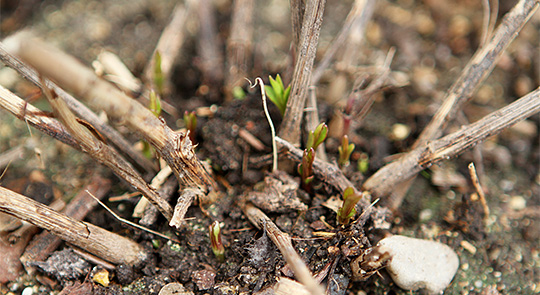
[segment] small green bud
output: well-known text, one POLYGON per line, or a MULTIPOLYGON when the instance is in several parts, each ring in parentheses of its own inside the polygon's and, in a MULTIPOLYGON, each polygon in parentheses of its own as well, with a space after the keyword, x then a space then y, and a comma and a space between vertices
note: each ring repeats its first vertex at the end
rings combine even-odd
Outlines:
POLYGON ((214 221, 209 227, 210 237, 212 250, 218 261, 223 262, 224 262, 225 258, 225 249, 223 243, 222 244, 221 228, 218 221, 214 221))

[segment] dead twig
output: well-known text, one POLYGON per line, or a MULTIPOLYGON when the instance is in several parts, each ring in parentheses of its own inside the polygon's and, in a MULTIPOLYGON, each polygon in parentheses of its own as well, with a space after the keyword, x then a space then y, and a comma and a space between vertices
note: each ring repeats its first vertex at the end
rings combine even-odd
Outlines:
POLYGON ((109 83, 100 79, 89 69, 81 64, 72 57, 45 44, 27 32, 23 32, 11 37, 10 41, 14 52, 44 75, 54 80, 63 87, 69 89, 82 98, 87 100, 99 109, 104 110, 111 116, 125 123, 131 130, 135 131, 154 147, 171 168, 182 186, 198 188, 203 193, 214 188, 215 184, 194 153, 193 146, 186 133, 173 131, 163 121, 156 117, 146 108, 126 95, 109 83))
POLYGON ((326 0, 319 0, 315 1, 307 1, 302 26, 300 41, 298 48, 297 59, 294 69, 291 85, 291 92, 287 104, 279 134, 279 136, 296 146, 300 144, 300 127, 304 111, 308 88, 311 82, 312 69, 315 57, 323 15, 326 0))
POLYGON ((45 87, 43 90, 55 114, 81 147, 82 150, 90 155, 94 159, 100 163, 108 167, 117 175, 132 185, 144 195, 152 203, 159 208, 160 211, 169 221, 172 217, 172 209, 170 205, 160 197, 154 189, 150 187, 138 172, 115 150, 97 138, 87 129, 82 126, 76 119, 62 99, 45 87))
POLYGON ((60 122, 54 119, 41 115, 41 111, 17 96, 2 86, 0 84, 0 106, 11 113, 18 118, 26 122, 33 127, 50 136, 78 150, 82 150, 80 146, 76 141, 65 129, 60 122))
MULTIPOLYGON (((375 4, 375 1, 371 0, 356 0, 339 32, 332 42, 330 46, 326 51, 323 57, 313 72, 311 85, 316 85, 329 65, 335 55, 340 48, 343 48, 344 44, 349 44, 352 40, 347 40, 350 36, 354 40, 355 46, 354 51, 357 53, 359 44, 361 40, 367 24, 373 13, 375 4)), ((355 64, 350 64, 350 66, 356 66, 356 62, 355 64)))
POLYGON ((252 54, 252 25, 254 2, 250 0, 235 0, 233 5, 232 22, 230 32, 230 36, 227 42, 227 58, 228 74, 225 78, 225 91, 226 99, 230 101, 233 97, 232 92, 235 87, 239 87, 244 80, 244 77, 248 76, 249 61, 252 54))
POLYGON ((480 203, 481 203, 484 210, 484 222, 486 222, 489 217, 490 212, 489 207, 486 200, 484 191, 479 181, 478 177, 474 163, 471 162, 468 166, 469 171, 472 182, 479 197, 480 203))
MULTIPOLYGON (((85 188, 78 193, 63 210, 62 213, 77 220, 82 220, 97 204, 86 191, 89 191, 99 199, 103 198, 109 190, 111 186, 110 180, 100 177, 96 175, 85 188)), ((25 252, 21 255, 20 260, 28 273, 33 273, 36 269, 28 263, 30 262, 43 261, 61 244, 61 239, 58 237, 48 232, 43 232, 32 240, 30 244, 26 247, 25 252)))
POLYGON ((483 141, 488 137, 499 133, 504 129, 535 114, 540 111, 540 88, 539 88, 509 105, 490 114, 478 121, 463 127, 459 130, 438 140, 432 141, 417 148, 407 153, 397 160, 381 168, 363 184, 363 189, 368 191, 375 196, 380 197, 389 195, 397 184, 414 176, 422 170, 442 160, 446 160, 483 141))
POLYGON ((311 274, 305 263, 293 247, 291 239, 289 235, 281 231, 270 218, 269 218, 260 210, 250 203, 249 202, 240 204, 242 210, 251 223, 260 229, 264 229, 273 242, 278 248, 293 271, 296 277, 306 288, 312 294, 324 294, 324 291, 311 274))
MULTIPOLYGON (((459 77, 448 91, 441 106, 427 126, 421 133, 419 137, 413 145, 412 149, 418 148, 430 140, 435 139, 440 137, 447 123, 453 119, 464 103, 468 101, 476 90, 491 72, 499 58, 534 13, 540 4, 539 0, 520 0, 509 13, 505 15, 501 23, 494 33, 489 42, 480 47, 464 69, 459 77)), ((407 191, 414 180, 413 178, 402 184, 396 188, 389 202, 392 209, 397 209, 400 205, 407 191)))
POLYGON ((35 70, 27 66, 7 51, 4 44, 0 42, 0 59, 3 63, 17 71, 20 75, 40 88, 47 87, 55 91, 68 105, 73 112, 88 122, 106 138, 120 150, 133 160, 136 164, 142 168, 148 173, 154 173, 157 168, 151 161, 146 158, 139 152, 132 148, 132 145, 117 131, 110 126, 102 122, 100 118, 83 104, 66 92, 50 81, 46 80, 46 85, 42 85, 39 77, 35 70))
POLYGON ((220 48, 218 35, 216 31, 217 26, 215 21, 213 1, 207 0, 196 1, 199 23, 198 52, 200 58, 199 65, 203 78, 203 83, 209 87, 209 93, 211 98, 215 100, 217 97, 220 90, 218 85, 222 85, 223 77, 223 54, 220 48))
POLYGON ((164 84, 167 85, 170 81, 171 72, 176 59, 184 42, 185 36, 185 24, 188 17, 193 11, 192 1, 184 1, 185 5, 177 4, 173 11, 171 20, 163 31, 155 49, 144 71, 144 78, 149 85, 153 84, 155 60, 155 55, 159 52, 161 59, 161 71, 163 75, 164 84))
MULTIPOLYGON (((315 177, 321 181, 335 188, 342 194, 349 187, 353 187, 355 193, 360 194, 362 193, 355 188, 353 183, 348 180, 337 165, 333 165, 323 161, 315 157, 313 164, 313 170, 315 177)), ((277 142, 288 150, 288 157, 294 161, 299 163, 302 161, 303 153, 301 149, 295 147, 290 143, 279 137, 275 137, 277 142)), ((370 202, 369 198, 362 198, 357 205, 357 212, 363 212, 370 206, 370 202)))
POLYGON ((127 238, 108 231, 89 223, 77 220, 55 211, 46 206, 26 197, 2 187, 0 187, 0 211, 7 213, 49 231, 62 239, 112 263, 117 264, 140 265, 147 259, 148 255, 143 248, 137 243, 127 238))

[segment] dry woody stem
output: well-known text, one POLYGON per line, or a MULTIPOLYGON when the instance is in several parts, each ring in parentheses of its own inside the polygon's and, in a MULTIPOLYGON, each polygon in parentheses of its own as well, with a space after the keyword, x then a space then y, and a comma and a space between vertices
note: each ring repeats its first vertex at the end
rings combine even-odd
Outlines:
POLYGON ((300 128, 309 87, 311 82, 312 69, 316 52, 325 4, 326 0, 319 0, 315 1, 307 1, 301 30, 300 43, 298 46, 297 61, 295 65, 291 86, 291 90, 280 131, 279 136, 296 146, 300 144, 300 128))
MULTIPOLYGON (((539 5, 540 1, 536 0, 520 0, 510 12, 505 15, 501 23, 494 33, 490 41, 479 49, 469 62, 459 77, 448 91, 441 106, 430 122, 422 132, 412 147, 413 149, 421 146, 428 141, 440 137, 444 129, 445 125, 453 119, 464 103, 468 101, 476 90, 492 71, 497 61, 509 45, 517 36, 520 31, 537 9, 539 5)), ((391 208, 396 209, 401 203, 405 194, 408 190, 414 179, 411 179, 397 187, 389 204, 391 208)))
MULTIPOLYGON (((147 159, 139 152, 133 149, 128 141, 117 131, 110 126, 103 123, 95 113, 90 110, 83 104, 50 81, 46 81, 46 86, 56 92, 58 96, 62 97, 72 111, 78 116, 88 122, 106 138, 118 148, 131 158, 139 166, 149 173, 155 172, 156 167, 151 161, 147 159)), ((0 43, 0 59, 3 63, 17 71, 22 76, 40 88, 45 87, 41 83, 40 79, 35 71, 23 63, 11 54, 6 51, 4 44, 0 43)))
POLYGON ((89 69, 73 58, 45 44, 27 32, 23 32, 11 37, 9 41, 14 52, 43 75, 50 78, 66 89, 71 91, 81 98, 86 100, 97 108, 106 111, 108 115, 120 121, 124 122, 127 127, 136 132, 152 145, 169 165, 182 186, 197 188, 205 192, 213 188, 215 184, 199 161, 194 152, 192 144, 187 135, 182 132, 175 132, 168 127, 165 122, 154 116, 151 111, 129 97, 109 83, 100 79, 89 69))
POLYGON ((0 211, 9 214, 47 230, 56 235, 65 241, 75 245, 105 260, 115 264, 119 264, 123 263, 131 265, 139 265, 145 261, 147 254, 139 244, 129 239, 103 229, 92 224, 77 220, 55 211, 46 206, 31 199, 2 187, 0 187, 0 211))
POLYGON ((488 115, 476 122, 463 127, 459 130, 438 140, 432 141, 417 148, 407 153, 399 159, 381 168, 363 184, 363 189, 367 190, 373 195, 378 197, 390 195, 395 185, 414 176, 422 170, 440 161, 449 159, 455 156, 481 142, 488 137, 499 133, 504 129, 537 113, 540 111, 540 87, 534 91, 507 106, 488 115))
MULTIPOLYGON (((76 195, 64 209, 62 213, 77 220, 82 220, 97 204, 86 191, 90 191, 95 196, 101 200, 109 190, 111 186, 110 180, 102 178, 96 175, 96 176, 92 178, 90 183, 76 195)), ((28 262, 43 261, 61 244, 61 239, 51 233, 43 232, 35 237, 26 248, 24 253, 20 258, 20 259, 28 273, 34 273, 34 267, 30 266, 28 262)))
POLYGON ((45 87, 44 92, 56 115, 76 140, 83 151, 87 153, 100 163, 110 168, 117 175, 132 185, 138 190, 152 203, 159 208, 160 211, 169 221, 172 217, 172 208, 166 201, 162 199, 152 187, 148 185, 136 170, 115 150, 94 136, 91 132, 78 122, 65 103, 62 99, 45 87))
POLYGON ((246 77, 248 72, 249 60, 252 53, 252 25, 253 19, 254 1, 250 0, 235 0, 233 6, 232 22, 230 32, 230 36, 227 42, 227 58, 228 74, 225 78, 225 91, 226 99, 229 100, 233 99, 232 92, 235 87, 240 86, 244 81, 244 77, 246 77))
POLYGON ((264 229, 273 242, 278 248, 293 271, 297 279, 309 290, 311 294, 324 294, 324 291, 311 274, 305 263, 293 247, 291 239, 289 235, 281 231, 271 219, 266 216, 263 212, 252 204, 248 202, 240 205, 244 214, 249 218, 250 222, 260 229, 264 229))

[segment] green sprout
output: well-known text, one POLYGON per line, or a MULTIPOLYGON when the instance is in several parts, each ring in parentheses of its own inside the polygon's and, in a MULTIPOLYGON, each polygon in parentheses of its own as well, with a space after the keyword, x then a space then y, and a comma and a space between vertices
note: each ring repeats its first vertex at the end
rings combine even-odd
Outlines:
POLYGON ((187 130, 189 131, 189 137, 190 139, 194 144, 195 140, 196 131, 197 123, 197 119, 195 111, 190 112, 186 111, 185 112, 183 116, 183 120, 187 130))
POLYGON ((286 89, 283 84, 283 83, 279 74, 278 73, 275 80, 269 75, 270 85, 265 85, 265 90, 266 94, 271 101, 277 106, 283 116, 285 112, 291 88, 290 84, 286 89))
POLYGON ((240 99, 240 100, 245 98, 246 96, 246 94, 242 87, 238 86, 237 86, 233 88, 232 93, 233 97, 236 99, 240 99))
POLYGON ((161 100, 158 94, 156 94, 154 90, 152 90, 150 91, 149 104, 149 108, 152 113, 157 117, 159 117, 161 113, 162 110, 161 105, 161 100))
MULTIPOLYGON (((160 115, 162 110, 161 105, 161 101, 159 95, 153 90, 151 90, 149 96, 149 104, 148 109, 157 117, 161 116, 160 115)), ((144 156, 148 159, 152 159, 154 156, 154 150, 151 146, 147 141, 144 140, 142 141, 143 145, 142 152, 144 156)))
POLYGON ((162 62, 161 55, 159 51, 155 52, 154 61, 153 76, 154 74, 153 80, 155 86, 157 90, 160 95, 163 95, 164 85, 164 77, 161 66, 162 62))
POLYGON ((360 172, 363 174, 364 174, 368 171, 369 167, 369 156, 365 153, 361 153, 359 158, 358 161, 357 167, 359 172, 360 172))
POLYGON ((342 207, 338 209, 337 216, 337 220, 339 224, 345 225, 349 223, 351 218, 356 214, 355 206, 362 197, 364 195, 355 193, 353 187, 348 187, 343 194, 343 203, 342 207))
POLYGON ((339 154, 338 165, 341 167, 348 166, 350 162, 350 157, 355 148, 355 146, 353 143, 349 143, 348 135, 344 135, 341 142, 341 146, 338 147, 339 154))
POLYGON ((315 154, 315 150, 313 148, 309 148, 309 151, 308 149, 304 150, 302 161, 298 166, 297 170, 301 177, 301 182, 302 186, 306 191, 310 192, 311 190, 311 185, 310 185, 314 177, 313 175, 313 171, 312 167, 314 159, 315 154))
POLYGON ((321 143, 326 139, 328 128, 325 123, 321 123, 316 127, 314 131, 311 131, 308 137, 308 141, 305 149, 303 155, 302 162, 298 166, 297 170, 301 177, 301 182, 303 189, 310 193, 311 189, 311 183, 313 179, 313 171, 312 166, 314 161, 315 155, 316 150, 321 143))
POLYGON ((325 141, 328 132, 328 128, 326 124, 324 123, 320 123, 315 129, 315 130, 310 132, 308 136, 307 146, 308 150, 309 148, 313 148, 315 151, 321 143, 325 141))
POLYGON ((224 262, 225 258, 225 250, 224 246, 222 242, 221 228, 218 221, 214 221, 209 227, 210 237, 212 250, 218 261, 223 262, 224 262))

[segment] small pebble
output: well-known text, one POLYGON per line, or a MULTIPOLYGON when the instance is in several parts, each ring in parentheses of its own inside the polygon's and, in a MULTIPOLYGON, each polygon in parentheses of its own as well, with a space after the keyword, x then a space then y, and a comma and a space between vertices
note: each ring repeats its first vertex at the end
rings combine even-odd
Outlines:
POLYGON ((379 242, 378 246, 384 247, 393 257, 387 267, 387 270, 394 281, 398 286, 406 290, 426 289, 429 294, 441 294, 445 288, 449 285, 457 271, 459 264, 459 260, 457 254, 448 246, 438 242, 406 237, 404 236, 395 235, 384 239, 379 242))
POLYGON ((22 292, 21 294, 24 295, 30 295, 34 294, 33 288, 31 287, 26 287, 22 292))
POLYGON ((190 295, 194 294, 193 292, 189 291, 187 291, 183 285, 179 283, 175 282, 174 283, 170 283, 166 285, 160 290, 158 295, 190 295))

